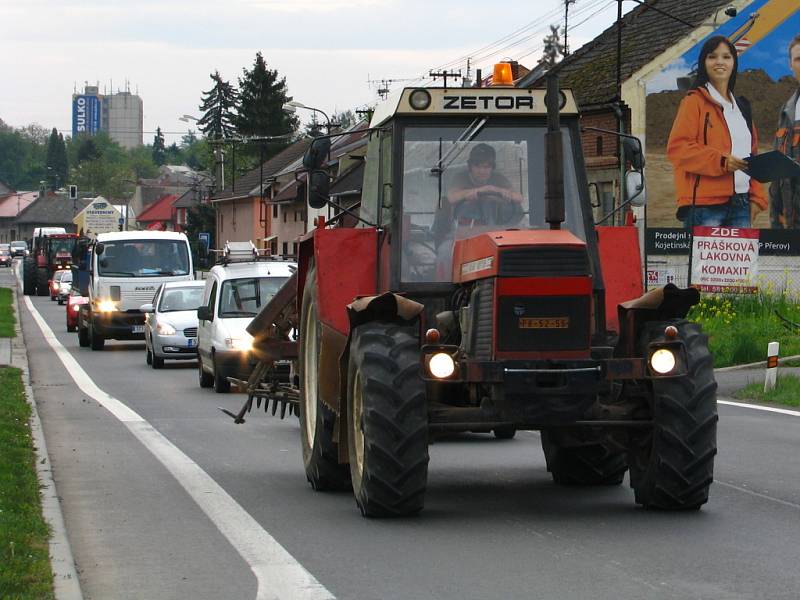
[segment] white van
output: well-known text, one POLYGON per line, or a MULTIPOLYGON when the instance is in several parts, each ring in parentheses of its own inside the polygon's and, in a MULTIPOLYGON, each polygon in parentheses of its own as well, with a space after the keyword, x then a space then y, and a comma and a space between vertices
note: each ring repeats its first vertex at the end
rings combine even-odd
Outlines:
POLYGON ((206 279, 202 304, 198 311, 198 366, 200 387, 212 387, 221 394, 230 390, 229 377, 247 380, 255 364, 255 359, 251 356, 252 338, 245 328, 296 270, 296 263, 286 260, 259 256, 250 242, 242 243, 230 243, 222 263, 211 268, 206 279))

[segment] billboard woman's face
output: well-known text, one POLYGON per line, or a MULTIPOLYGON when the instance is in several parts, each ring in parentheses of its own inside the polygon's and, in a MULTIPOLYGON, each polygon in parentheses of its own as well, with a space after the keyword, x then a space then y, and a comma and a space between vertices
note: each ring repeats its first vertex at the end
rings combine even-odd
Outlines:
POLYGON ((792 70, 796 79, 800 82, 800 44, 796 44, 791 50, 790 55, 790 67, 792 70))

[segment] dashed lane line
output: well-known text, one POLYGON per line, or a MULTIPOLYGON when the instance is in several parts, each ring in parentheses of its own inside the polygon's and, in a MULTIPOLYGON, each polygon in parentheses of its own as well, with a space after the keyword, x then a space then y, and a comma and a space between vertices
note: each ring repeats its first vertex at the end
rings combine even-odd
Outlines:
POLYGON ((80 390, 103 406, 122 423, 170 472, 242 557, 257 578, 257 600, 311 600, 334 599, 333 595, 319 582, 215 481, 200 467, 142 417, 123 403, 98 387, 77 361, 59 341, 28 297, 24 296, 25 304, 49 345, 53 349, 80 390))
POLYGON ((763 406, 746 403, 741 403, 732 401, 720 400, 718 398, 717 403, 737 407, 776 413, 792 416, 800 417, 800 411, 763 406))

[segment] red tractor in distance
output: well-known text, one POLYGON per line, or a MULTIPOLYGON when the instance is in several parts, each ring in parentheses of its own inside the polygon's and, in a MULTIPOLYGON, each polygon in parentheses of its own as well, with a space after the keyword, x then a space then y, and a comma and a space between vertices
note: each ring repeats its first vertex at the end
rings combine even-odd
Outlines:
MULTIPOLYGON (((637 228, 595 226, 581 148, 579 116, 574 97, 552 78, 546 90, 505 87, 406 90, 376 109, 369 129, 361 203, 356 227, 338 227, 343 211, 327 223, 319 216, 314 229, 300 239, 297 273, 249 325, 262 366, 248 382, 248 400, 234 420, 265 399, 298 411, 305 475, 315 490, 350 488, 364 516, 403 516, 423 509, 429 464, 428 444, 438 433, 492 430, 498 438, 511 438, 517 430, 539 430, 547 468, 556 484, 619 485, 628 471, 637 504, 657 509, 697 509, 707 501, 716 450, 716 385, 706 335, 685 317, 700 293, 672 285, 643 294, 637 228), (282 388, 265 380, 270 362, 293 359, 296 387, 282 388), (300 331, 297 344, 290 340, 295 326, 300 331)), ((338 206, 328 197, 329 176, 324 170, 333 135, 316 139, 305 156, 310 207, 338 206)))
POLYGON ((77 234, 69 234, 64 232, 63 228, 56 232, 48 231, 49 228, 36 228, 31 245, 31 253, 23 260, 23 291, 25 295, 31 295, 46 296, 50 294, 50 281, 56 271, 70 269, 74 249, 78 238, 77 234))

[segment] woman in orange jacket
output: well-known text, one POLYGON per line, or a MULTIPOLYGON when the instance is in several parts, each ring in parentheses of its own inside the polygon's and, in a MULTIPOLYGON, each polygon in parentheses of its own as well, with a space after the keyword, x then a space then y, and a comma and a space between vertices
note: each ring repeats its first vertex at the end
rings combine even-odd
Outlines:
POLYGON ((733 95, 738 65, 737 50, 725 36, 715 36, 708 39, 700 51, 695 86, 681 102, 668 142, 667 155, 674 168, 675 185, 678 197, 677 216, 688 229, 696 225, 711 226, 750 227, 753 215, 767 208, 767 199, 761 184, 749 176, 744 158, 757 153, 757 134, 748 100, 733 95))

